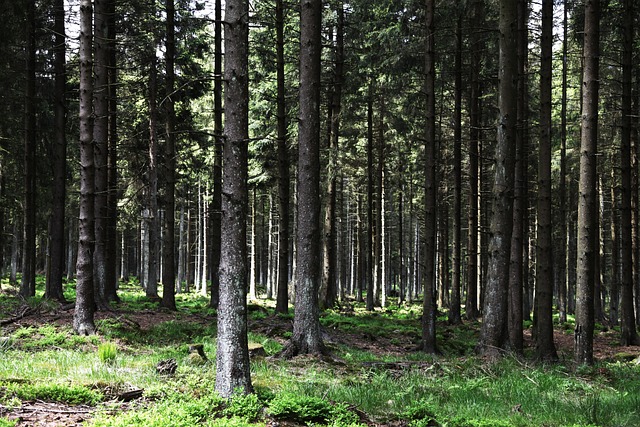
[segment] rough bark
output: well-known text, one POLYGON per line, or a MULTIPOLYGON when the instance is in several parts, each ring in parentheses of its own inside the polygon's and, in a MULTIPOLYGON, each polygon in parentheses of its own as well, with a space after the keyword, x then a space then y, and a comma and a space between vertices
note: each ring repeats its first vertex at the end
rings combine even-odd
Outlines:
POLYGON ((426 28, 425 74, 426 115, 425 138, 425 215, 424 256, 423 260, 425 267, 423 302, 422 329, 421 349, 429 354, 438 352, 436 336, 435 263, 436 239, 436 226, 437 208, 436 204, 437 186, 435 170, 436 166, 436 145, 435 76, 435 27, 434 23, 435 5, 435 0, 426 0, 425 19, 426 28))
POLYGON ((290 204, 290 177, 287 126, 285 88, 284 27, 284 7, 283 0, 276 0, 276 33, 277 107, 277 145, 278 167, 278 274, 276 305, 276 313, 288 313, 289 262, 290 204))
POLYGON ((621 226, 620 242, 621 246, 621 269, 622 273, 620 286, 621 296, 621 345, 640 345, 640 338, 637 333, 634 309, 633 288, 633 263, 631 193, 633 189, 632 185, 631 156, 632 106, 632 81, 634 34, 634 0, 624 0, 622 69, 623 73, 621 146, 620 151, 621 173, 621 214, 620 218, 621 226))
POLYGON ((165 0, 166 22, 166 36, 165 59, 166 74, 165 78, 166 96, 164 101, 166 117, 165 130, 165 160, 166 164, 165 173, 165 199, 163 263, 162 280, 163 287, 162 306, 172 310, 176 310, 175 293, 175 264, 175 198, 176 164, 175 123, 174 91, 175 81, 175 72, 174 68, 175 56, 175 9, 174 0, 165 0))
POLYGON ((24 134, 24 206, 22 277, 20 295, 25 298, 35 296, 36 262, 36 97, 36 43, 35 0, 25 0, 27 13, 25 30, 26 42, 26 82, 24 104, 25 129, 24 134))
POLYGON ((553 0, 542 0, 541 68, 540 73, 540 131, 538 163, 537 237, 536 260, 536 339, 537 357, 542 360, 557 360, 557 355, 553 338, 553 321, 552 317, 553 289, 552 212, 551 155, 552 137, 551 133, 552 123, 552 56, 553 0))
POLYGON ((366 244, 364 248, 366 260, 366 269, 364 278, 367 292, 366 297, 366 311, 374 311, 374 269, 373 265, 374 261, 373 253, 374 241, 374 223, 373 212, 374 190, 373 163, 373 83, 369 82, 367 101, 367 223, 366 244))
POLYGON ((493 205, 490 228, 489 257, 483 308, 483 320, 478 348, 480 353, 492 357, 500 354, 500 350, 505 348, 507 327, 507 304, 508 270, 511 244, 515 153, 514 147, 516 127, 517 106, 516 102, 517 86, 517 3, 510 0, 501 0, 499 26, 500 33, 499 74, 499 118, 495 156, 494 182, 492 191, 493 205))
POLYGON ((458 324, 462 322, 461 313, 461 256, 462 204, 462 89, 462 12, 458 11, 458 16, 456 26, 455 78, 454 87, 454 148, 453 152, 454 162, 453 167, 454 183, 453 219, 452 266, 451 297, 448 321, 452 324, 458 324))
POLYGON ((222 185, 222 162, 224 142, 223 134, 222 79, 222 9, 221 0, 215 0, 215 17, 216 21, 214 33, 214 44, 215 48, 214 59, 214 128, 215 140, 213 172, 213 187, 211 217, 211 262, 212 274, 210 307, 217 308, 219 304, 219 268, 221 252, 221 217, 222 195, 221 191, 222 185))
POLYGON ((80 48, 79 52, 80 68, 79 112, 80 168, 79 236, 77 262, 76 299, 73 326, 75 332, 81 335, 95 334, 94 313, 95 308, 94 295, 93 253, 95 240, 94 215, 95 175, 94 168, 93 137, 93 117, 92 113, 93 87, 92 70, 93 66, 92 49, 93 34, 92 29, 92 0, 82 0, 80 4, 80 48))
POLYGON ((65 248, 64 244, 65 232, 66 177, 67 170, 66 155, 67 150, 66 135, 66 62, 65 58, 66 52, 65 17, 64 0, 57 0, 54 4, 54 31, 55 35, 54 56, 55 84, 54 89, 55 96, 54 119, 55 134, 53 156, 53 199, 50 240, 51 250, 50 273, 46 284, 45 297, 65 302, 63 291, 63 277, 65 265, 65 248))
POLYGON ((158 282, 158 238, 159 234, 158 205, 158 172, 157 168, 158 154, 158 146, 157 127, 158 123, 157 98, 157 61, 155 55, 155 50, 153 50, 153 55, 150 60, 149 83, 149 131, 148 162, 147 177, 148 183, 146 195, 146 205, 144 209, 143 219, 147 228, 147 237, 145 244, 144 252, 146 255, 144 264, 145 276, 144 285, 147 297, 154 299, 158 298, 157 286, 158 282))
POLYGON ((559 222, 558 226, 559 230, 559 237, 557 246, 557 255, 556 259, 557 273, 558 278, 557 282, 559 321, 560 324, 564 324, 567 320, 567 240, 567 226, 566 183, 567 176, 566 165, 567 127, 567 86, 568 58, 567 54, 568 48, 567 34, 568 20, 568 12, 567 1, 563 0, 563 33, 562 56, 562 78, 561 121, 560 136, 561 140, 559 193, 560 209, 559 222))
POLYGON ((581 124, 582 128, 580 151, 580 167, 578 213, 577 262, 576 307, 574 342, 574 356, 576 364, 593 364, 594 302, 595 264, 598 251, 597 245, 598 241, 596 222, 598 217, 597 210, 596 174, 597 158, 599 74, 599 61, 600 5, 599 0, 586 0, 585 11, 583 61, 582 116, 581 124))
POLYGON ((246 302, 247 280, 246 255, 246 226, 248 203, 247 174, 248 138, 248 105, 249 101, 248 82, 248 0, 227 0, 225 12, 225 72, 225 139, 223 169, 221 245, 219 276, 220 282, 216 366, 216 391, 222 396, 227 398, 239 390, 244 393, 252 392, 247 336, 247 311, 246 302))
POLYGON ((478 308, 478 243, 479 181, 478 154, 481 122, 480 117, 480 106, 481 98, 480 83, 481 53, 483 49, 483 39, 481 35, 484 23, 484 4, 482 0, 475 0, 472 4, 473 37, 471 41, 470 92, 469 123, 470 127, 469 134, 468 154, 469 158, 468 168, 468 203, 467 276, 465 310, 467 320, 476 319, 480 314, 478 308))
POLYGON ((95 183, 94 208, 95 243, 94 254, 94 296, 99 309, 107 308, 108 304, 105 293, 106 285, 106 261, 108 210, 108 124, 109 117, 108 90, 108 64, 109 60, 108 41, 107 0, 94 0, 94 105, 94 124, 93 131, 95 183))
POLYGON ((318 298, 318 293, 321 277, 320 238, 320 196, 319 192, 320 170, 319 148, 320 144, 320 111, 321 29, 322 1, 318 0, 302 0, 300 4, 300 82, 299 96, 300 100, 298 169, 297 186, 298 194, 296 279, 295 292, 296 303, 292 338, 285 348, 283 355, 290 356, 298 354, 320 353, 325 350, 320 332, 318 298))

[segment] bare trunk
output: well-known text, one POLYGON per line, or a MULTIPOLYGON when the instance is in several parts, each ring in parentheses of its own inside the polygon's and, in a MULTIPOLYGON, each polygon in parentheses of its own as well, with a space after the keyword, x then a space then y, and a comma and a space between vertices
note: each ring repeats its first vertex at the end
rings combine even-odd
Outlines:
POLYGON ((450 324, 458 324, 462 322, 461 311, 461 248, 462 242, 461 238, 462 220, 462 43, 462 13, 459 9, 456 26, 455 78, 454 99, 454 131, 453 168, 454 180, 453 215, 452 267, 451 300, 448 320, 450 324))

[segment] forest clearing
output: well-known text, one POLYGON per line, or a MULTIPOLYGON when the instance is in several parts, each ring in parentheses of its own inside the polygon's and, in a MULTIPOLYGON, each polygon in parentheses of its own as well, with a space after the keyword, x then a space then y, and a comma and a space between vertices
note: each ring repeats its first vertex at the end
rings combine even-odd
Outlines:
MULTIPOLYGON (((177 312, 159 308, 158 303, 146 298, 136 283, 121 286, 122 301, 110 310, 96 313, 98 335, 78 336, 72 330, 73 308, 37 297, 22 301, 9 286, 0 295, 0 426, 196 426, 439 426, 473 427, 488 426, 640 426, 640 346, 620 347, 619 332, 598 325, 594 347, 597 363, 576 368, 572 358, 573 324, 556 325, 555 336, 560 362, 550 364, 534 362, 530 325, 525 325, 525 357, 507 356, 493 363, 474 354, 480 323, 470 322, 450 327, 443 312, 438 318, 438 342, 442 355, 430 355, 419 351, 421 306, 414 304, 392 305, 368 314, 362 303, 344 302, 341 309, 325 311, 321 317, 323 336, 330 351, 327 357, 306 355, 287 360, 277 357, 292 331, 292 316, 275 314, 272 301, 262 299, 249 305, 249 342, 260 349, 251 354, 251 374, 255 393, 223 400, 214 392, 216 340, 216 316, 205 298, 196 294, 179 294, 177 312), (200 343, 208 360, 190 354, 189 346, 200 343), (177 364, 173 373, 159 371, 162 361, 172 360, 177 364)), ((66 295, 70 301, 74 296, 70 289, 66 295)))

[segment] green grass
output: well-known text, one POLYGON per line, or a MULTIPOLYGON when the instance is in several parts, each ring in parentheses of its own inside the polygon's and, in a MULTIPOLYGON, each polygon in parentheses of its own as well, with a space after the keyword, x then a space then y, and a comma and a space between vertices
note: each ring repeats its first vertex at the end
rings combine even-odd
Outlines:
MULTIPOLYGON (((216 325, 207 298, 193 294, 179 294, 180 311, 171 320, 158 322, 143 330, 134 319, 134 312, 159 309, 158 304, 146 298, 135 283, 122 284, 116 313, 97 322, 99 335, 85 338, 74 335, 69 325, 44 324, 20 327, 13 325, 0 332, 0 405, 11 408, 25 401, 41 400, 69 404, 88 404, 99 408, 88 426, 263 426, 269 421, 338 427, 361 427, 360 413, 374 423, 408 423, 411 427, 438 426, 448 427, 621 426, 640 426, 640 366, 625 361, 601 361, 595 366, 574 370, 572 366, 528 363, 509 357, 490 364, 472 354, 480 325, 474 321, 458 326, 438 325, 438 343, 444 355, 432 356, 411 349, 400 355, 389 353, 382 355, 342 344, 331 344, 335 362, 305 356, 287 361, 260 357, 252 361, 252 381, 257 394, 224 400, 215 394, 216 325), (128 389, 144 389, 144 399, 134 403, 135 410, 124 410, 113 398, 128 389), (209 360, 201 364, 189 363, 188 346, 194 343, 201 343, 209 360), (174 357, 178 365, 175 376, 159 375, 155 369, 157 362, 174 357)), ((321 323, 329 331, 349 332, 365 342, 370 337, 416 346, 420 337, 420 307, 414 304, 366 314, 361 304, 354 304, 354 310, 349 316, 332 310, 322 314, 321 323)), ((289 334, 283 330, 278 338, 250 332, 249 341, 261 344, 269 357, 278 353, 289 334)), ((19 308, 22 303, 4 292, 0 297, 0 316, 19 308)), ((250 311, 251 321, 268 323, 274 314, 271 305, 250 311)), ((15 425, 6 418, 0 418, 0 427, 15 425)), ((33 306, 44 303, 37 297, 27 302, 33 306)), ((572 319, 560 328, 571 329, 572 319)), ((279 320, 291 320, 291 314, 279 320)))

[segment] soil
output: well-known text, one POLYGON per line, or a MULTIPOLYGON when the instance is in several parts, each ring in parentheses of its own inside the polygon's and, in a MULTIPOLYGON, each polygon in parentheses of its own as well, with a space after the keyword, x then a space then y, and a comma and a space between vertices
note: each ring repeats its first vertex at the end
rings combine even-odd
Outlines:
MULTIPOLYGON (((7 408, 0 405, 0 416, 19 421, 18 426, 56 427, 61 426, 79 426, 92 417, 97 408, 83 405, 73 406, 64 404, 36 401, 34 402, 23 402, 21 406, 16 408, 7 408)), ((403 336, 395 336, 393 340, 368 334, 354 334, 335 329, 330 329, 323 332, 325 341, 329 346, 343 344, 364 350, 379 356, 394 356, 401 357, 409 352, 416 351, 415 337, 403 336)), ((201 315, 190 315, 159 309, 125 313, 118 310, 96 312, 95 320, 107 318, 122 318, 126 314, 127 321, 143 331, 163 322, 174 320, 204 324, 209 324, 215 319, 201 315)), ((36 326, 44 324, 72 325, 73 308, 52 310, 50 308, 33 310, 20 316, 20 312, 15 313, 16 321, 3 320, 3 331, 6 335, 21 326, 36 326)), ((617 333, 613 331, 602 331, 594 337, 594 357, 598 360, 611 360, 622 354, 640 356, 640 346, 620 347, 617 333)), ((265 319, 250 321, 249 330, 266 335, 285 344, 284 333, 292 331, 292 321, 278 316, 272 316, 265 319)), ((560 361, 571 365, 573 347, 573 338, 572 331, 556 330, 554 338, 560 361)), ((116 402, 114 395, 114 400, 109 404, 122 410, 130 408, 133 404, 126 402, 116 402)), ((534 344, 528 329, 525 333, 525 346, 532 349, 534 344)), ((276 426, 284 426, 289 424, 268 421, 267 425, 276 426)), ((399 427, 405 425, 401 421, 393 424, 384 424, 388 427, 399 427)), ((379 426, 370 421, 369 426, 379 426)))

